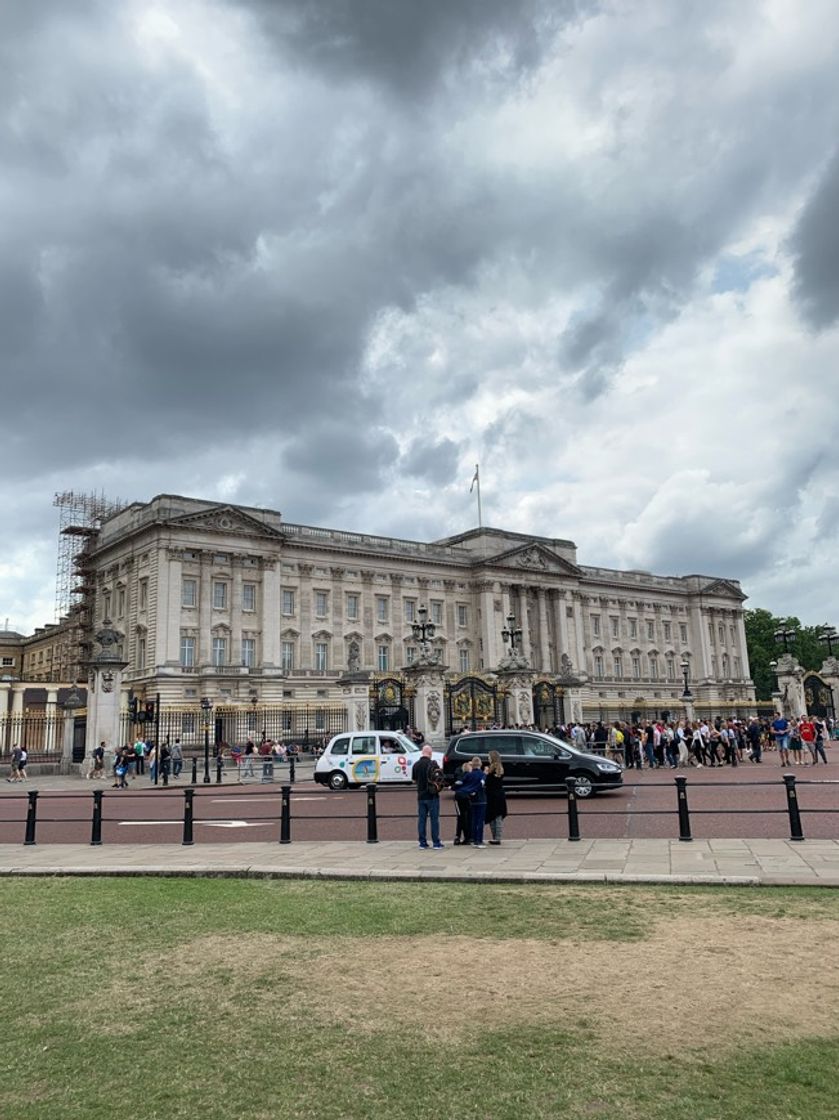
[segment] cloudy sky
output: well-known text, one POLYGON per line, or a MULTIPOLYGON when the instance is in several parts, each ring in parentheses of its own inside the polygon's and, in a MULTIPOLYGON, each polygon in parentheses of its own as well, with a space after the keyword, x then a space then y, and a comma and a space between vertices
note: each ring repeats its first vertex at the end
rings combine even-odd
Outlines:
POLYGON ((53 619, 58 512, 51 505, 55 490, 97 490, 131 501, 170 491, 279 509, 289 520, 428 540, 477 523, 469 482, 480 460, 485 524, 576 540, 581 563, 739 577, 753 605, 839 625, 834 558, 839 546, 839 14, 834 0, 201 0, 4 0, 0 8, 0 484, 4 550, 0 556, 0 621, 23 630, 53 619))

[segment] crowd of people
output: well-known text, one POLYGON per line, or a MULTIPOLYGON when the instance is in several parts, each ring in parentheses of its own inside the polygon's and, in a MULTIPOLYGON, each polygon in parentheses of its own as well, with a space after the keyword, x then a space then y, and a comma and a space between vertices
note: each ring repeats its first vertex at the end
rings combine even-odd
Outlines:
MULTIPOLYGON (((503 783, 504 773, 503 763, 497 751, 490 750, 486 764, 477 756, 465 761, 456 771, 452 785, 456 814, 456 829, 454 844, 484 848, 485 827, 490 827, 491 838, 489 844, 498 846, 502 843, 503 822, 507 815, 507 806, 503 783)), ((414 764, 411 777, 417 788, 419 849, 444 849, 440 833, 440 794, 445 785, 443 772, 435 760, 430 746, 423 746, 419 760, 414 764), (430 824, 431 844, 427 841, 430 824)))

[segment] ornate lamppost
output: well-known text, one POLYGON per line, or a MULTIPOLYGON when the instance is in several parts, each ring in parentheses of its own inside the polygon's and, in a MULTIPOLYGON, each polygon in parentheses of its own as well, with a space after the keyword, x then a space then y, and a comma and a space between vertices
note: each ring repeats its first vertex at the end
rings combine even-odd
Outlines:
POLYGON ((510 644, 510 654, 513 655, 522 648, 520 645, 523 632, 521 628, 516 626, 516 617, 512 613, 506 617, 507 626, 501 631, 501 635, 504 642, 510 644))
POLYGON ((690 665, 687 660, 683 660, 680 667, 683 675, 684 687, 682 697, 683 701, 687 703, 691 702, 694 699, 689 685, 689 677, 690 665))
POLYGON ((827 646, 828 650, 828 656, 833 657, 833 643, 839 642, 839 634, 834 626, 827 626, 822 628, 818 635, 818 639, 822 644, 827 646))
POLYGON ((209 763, 209 739, 210 717, 213 706, 212 701, 207 697, 203 697, 200 702, 203 715, 204 753, 204 774, 203 781, 205 785, 211 782, 209 763))
POLYGON ((413 637, 420 643, 420 658, 425 661, 433 661, 430 641, 434 638, 436 631, 435 623, 427 621, 428 613, 426 606, 421 605, 417 611, 419 621, 412 623, 413 637))
POLYGON ((776 643, 783 644, 784 654, 789 654, 789 643, 796 637, 797 631, 793 628, 781 626, 774 633, 774 639, 776 643))

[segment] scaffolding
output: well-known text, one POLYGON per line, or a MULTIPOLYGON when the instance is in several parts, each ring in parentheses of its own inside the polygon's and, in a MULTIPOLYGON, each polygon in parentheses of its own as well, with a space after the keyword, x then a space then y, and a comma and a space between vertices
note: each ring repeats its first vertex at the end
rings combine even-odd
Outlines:
POLYGON ((54 495, 53 505, 59 509, 59 535, 57 557, 55 608, 55 623, 64 629, 58 650, 58 663, 53 666, 56 679, 74 682, 79 676, 81 663, 89 652, 93 601, 95 587, 89 565, 90 544, 97 534, 103 520, 125 506, 119 499, 107 499, 103 492, 81 493, 65 491, 54 495))

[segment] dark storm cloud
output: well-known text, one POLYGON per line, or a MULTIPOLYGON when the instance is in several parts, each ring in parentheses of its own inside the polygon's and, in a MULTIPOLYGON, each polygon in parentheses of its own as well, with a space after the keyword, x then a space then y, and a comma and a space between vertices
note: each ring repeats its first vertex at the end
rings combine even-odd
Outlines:
POLYGON ((399 468, 402 474, 422 479, 437 485, 444 485, 452 481, 456 474, 462 446, 447 438, 436 440, 423 436, 418 436, 412 442, 401 458, 399 468))
POLYGON ((590 11, 597 5, 581 0, 440 0, 293 0, 281 4, 271 0, 234 0, 254 13, 287 58, 309 65, 333 77, 377 82, 411 98, 435 88, 442 73, 452 67, 465 69, 481 58, 501 69, 515 73, 533 67, 550 44, 554 31, 584 10, 590 11))
POLYGON ((815 190, 803 209, 791 239, 791 246, 795 259, 795 293, 805 315, 812 326, 821 329, 829 326, 839 320, 839 150, 837 150, 824 172, 815 190))

